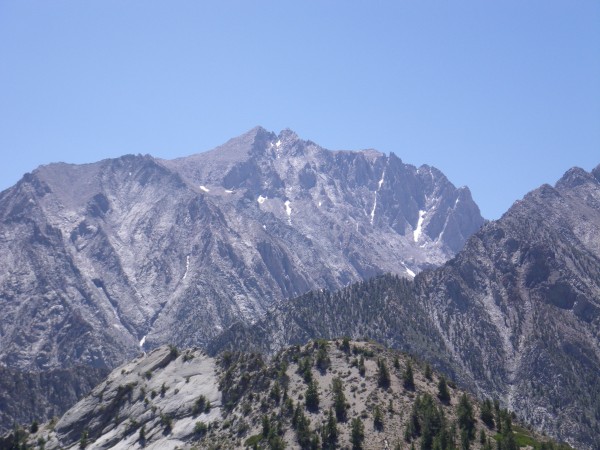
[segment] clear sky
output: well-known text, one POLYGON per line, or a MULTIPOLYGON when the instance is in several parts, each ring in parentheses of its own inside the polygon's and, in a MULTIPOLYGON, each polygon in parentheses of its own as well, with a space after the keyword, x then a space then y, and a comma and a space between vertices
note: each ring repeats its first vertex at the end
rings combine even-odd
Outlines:
POLYGON ((147 153, 167 159, 210 149, 258 125, 277 132, 286 127, 329 149, 373 148, 398 155, 404 162, 437 166, 457 185, 468 185, 486 218, 498 218, 514 201, 544 182, 554 183, 568 168, 577 165, 589 171, 600 162, 600 2, 594 0, 405 1, 301 0, 184 1, 88 0, 0 0, 0 190, 9 187, 38 165, 59 161, 82 163, 130 153, 147 153))

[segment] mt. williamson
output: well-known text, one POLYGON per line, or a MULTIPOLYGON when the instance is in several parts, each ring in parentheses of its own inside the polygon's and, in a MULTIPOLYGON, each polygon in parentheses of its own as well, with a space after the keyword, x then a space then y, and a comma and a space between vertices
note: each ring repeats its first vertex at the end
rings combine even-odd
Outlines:
POLYGON ((466 239, 484 223, 467 187, 456 189, 439 170, 428 166, 417 168, 403 163, 398 157, 373 151, 328 151, 286 129, 277 135, 258 127, 212 151, 170 161, 144 156, 127 156, 84 165, 54 164, 42 166, 0 194, 0 361, 11 370, 46 371, 82 364, 98 368, 112 368, 142 351, 168 342, 183 346, 203 345, 237 320, 252 321, 277 301, 319 288, 336 289, 387 271, 411 278, 422 269, 440 265, 461 249, 466 239))

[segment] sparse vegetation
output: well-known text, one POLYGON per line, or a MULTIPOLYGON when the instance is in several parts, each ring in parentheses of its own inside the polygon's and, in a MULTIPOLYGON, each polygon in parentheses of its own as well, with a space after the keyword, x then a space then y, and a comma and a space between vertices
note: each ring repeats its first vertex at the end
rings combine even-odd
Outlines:
MULTIPOLYGON (((525 429, 515 427, 510 413, 489 400, 477 405, 460 390, 450 391, 444 377, 434 373, 437 384, 416 382, 424 379, 425 365, 404 355, 383 348, 373 343, 338 340, 336 346, 322 341, 288 349, 275 357, 269 366, 259 356, 233 352, 219 359, 219 386, 222 390, 221 422, 214 422, 215 416, 199 416, 210 412, 212 406, 206 395, 199 395, 189 409, 188 415, 198 416, 189 439, 199 441, 199 448, 235 448, 280 449, 284 448, 317 449, 349 448, 358 449, 378 447, 386 439, 390 448, 429 450, 448 449, 516 450, 517 446, 530 445, 535 450, 564 450, 564 447, 544 443, 525 429), (318 373, 318 352, 327 349, 328 368, 323 375, 318 373), (365 371, 364 376, 359 376, 354 368, 362 365, 365 371), (413 380, 413 390, 405 389, 405 380, 413 380), (444 392, 456 397, 452 403, 445 400, 444 392), (498 430, 490 426, 490 415, 498 430), (388 367, 394 367, 392 377, 388 367)), ((154 383, 156 389, 150 410, 158 421, 159 433, 148 428, 149 423, 127 414, 129 402, 146 402, 150 396, 144 396, 149 383, 139 387, 132 396, 135 384, 130 382, 116 387, 119 401, 105 411, 118 427, 125 427, 129 436, 137 432, 136 440, 143 446, 151 445, 157 438, 169 436, 180 417, 165 412, 160 403, 186 391, 175 392, 179 382, 174 380, 173 395, 164 396, 170 390, 166 383, 154 383)), ((155 377, 161 377, 161 369, 156 369, 155 377)), ((89 437, 80 442, 88 446, 89 437)))

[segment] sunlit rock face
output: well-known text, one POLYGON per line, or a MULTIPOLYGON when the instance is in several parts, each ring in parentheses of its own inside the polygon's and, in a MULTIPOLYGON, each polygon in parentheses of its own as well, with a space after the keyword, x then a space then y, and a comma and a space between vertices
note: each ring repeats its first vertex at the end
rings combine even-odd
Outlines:
POLYGON ((2 296, 0 328, 0 360, 11 367, 46 370, 82 362, 93 367, 112 367, 139 352, 170 341, 179 345, 202 345, 236 320, 253 321, 273 303, 318 288, 334 289, 387 271, 411 278, 424 268, 439 265, 455 254, 483 222, 467 188, 456 189, 439 170, 426 166, 416 169, 397 158, 374 151, 329 151, 286 130, 277 135, 258 127, 214 150, 169 162, 146 156, 128 156, 86 165, 51 164, 26 175, 18 184, 0 194, 0 292, 2 296))

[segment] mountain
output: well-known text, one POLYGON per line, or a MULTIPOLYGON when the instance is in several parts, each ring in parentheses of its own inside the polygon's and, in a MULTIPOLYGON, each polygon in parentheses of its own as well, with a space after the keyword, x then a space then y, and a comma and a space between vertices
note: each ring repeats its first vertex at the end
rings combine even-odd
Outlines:
POLYGON ((442 264, 462 246, 466 238, 483 223, 467 188, 456 189, 437 169, 404 165, 399 158, 371 151, 357 152, 332 152, 300 139, 289 130, 277 136, 258 127, 212 151, 172 161, 161 161, 148 156, 130 156, 83 165, 51 164, 26 175, 18 184, 0 195, 0 225, 2 316, 0 360, 10 366, 49 369, 77 361, 100 367, 111 367, 137 352, 142 339, 148 348, 162 343, 203 344, 237 319, 252 320, 276 301, 317 288, 335 289, 386 271, 410 276, 425 267, 442 264))
POLYGON ((529 424, 579 448, 598 448, 600 432, 600 243, 600 170, 600 165, 590 173, 578 168, 570 169, 553 187, 544 185, 513 205, 499 220, 488 223, 470 238, 457 256, 438 269, 421 272, 412 282, 389 275, 351 286, 335 293, 315 292, 278 306, 254 325, 236 324, 208 345, 212 353, 228 348, 249 349, 272 354, 290 343, 297 344, 307 340, 345 335, 369 337, 391 346, 420 355, 482 397, 496 397, 529 424))
MULTIPOLYGON (((141 352, 168 342, 183 346, 204 345, 237 320, 253 321, 278 301, 320 288, 332 290, 389 271, 409 278, 423 269, 440 265, 456 253, 483 221, 467 187, 456 189, 440 171, 428 166, 417 168, 403 163, 398 157, 373 151, 328 151, 286 129, 277 135, 258 127, 214 150, 189 157, 168 161, 137 154, 83 165, 61 164, 43 165, 0 194, 0 364, 16 371, 40 373, 82 364, 97 369, 110 369, 141 352)), ((18 420, 31 420, 30 407, 24 407, 18 420)))
POLYGON ((545 445, 547 450, 569 448, 550 442, 514 423, 509 412, 495 407, 490 400, 480 403, 419 361, 369 342, 343 341, 314 341, 302 347, 286 348, 267 364, 259 354, 225 353, 215 359, 198 350, 179 351, 174 347, 161 347, 116 369, 86 397, 56 421, 34 427, 30 434, 20 429, 0 442, 0 448, 41 445, 48 450, 63 448, 161 449, 304 448, 338 448, 378 449, 383 448, 407 448, 412 444, 424 448, 452 448, 464 439, 473 449, 514 448, 514 444, 545 445))

